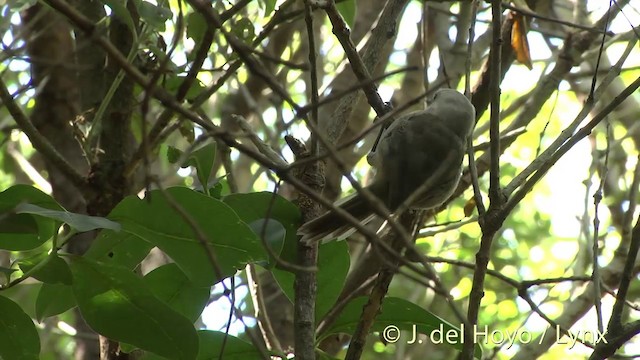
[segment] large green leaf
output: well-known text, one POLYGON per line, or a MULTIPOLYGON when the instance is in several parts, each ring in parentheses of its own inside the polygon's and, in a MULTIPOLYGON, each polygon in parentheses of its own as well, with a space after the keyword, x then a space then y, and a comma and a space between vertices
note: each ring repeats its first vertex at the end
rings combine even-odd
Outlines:
MULTIPOLYGON (((350 264, 347 242, 341 241, 335 241, 320 245, 318 259, 317 287, 316 306, 316 318, 319 319, 333 306, 343 286, 350 264)), ((294 295, 293 281, 295 277, 291 272, 275 269, 272 272, 276 280, 285 294, 293 303, 294 295)))
POLYGON ((33 249, 41 245, 52 237, 56 230, 56 223, 51 219, 39 216, 35 216, 28 214, 19 214, 15 213, 15 209, 21 204, 29 203, 47 209, 62 211, 64 210, 53 198, 39 190, 31 186, 23 185, 15 185, 0 193, 0 249, 16 251, 20 251, 33 249))
POLYGON ((210 286, 223 278, 230 276, 248 263, 266 259, 266 254, 258 238, 253 232, 225 203, 184 187, 175 187, 165 190, 173 201, 169 202, 161 191, 151 191, 144 200, 134 196, 126 197, 112 212, 108 217, 123 224, 123 234, 133 234, 156 246, 168 254, 196 286, 210 286), (217 264, 217 269, 212 265, 212 260, 204 246, 201 240, 205 240, 217 264), (190 219, 190 225, 173 206, 174 201, 190 219), (191 224, 195 224, 205 239, 197 237, 191 224), (221 272, 218 277, 217 270, 218 268, 221 272))
POLYGON ((126 268, 97 262, 76 256, 70 264, 73 275, 73 290, 83 317, 92 329, 100 334, 115 340, 128 343, 137 347, 171 359, 195 359, 198 351, 198 340, 196 332, 191 322, 153 295, 142 279, 126 268))
POLYGON ((40 345, 39 336, 31 319, 22 309, 19 305, 4 296, 0 296, 0 359, 24 360, 39 359, 40 345))
POLYGON ((208 302, 210 295, 210 287, 196 287, 179 268, 176 264, 171 263, 159 267, 144 276, 144 281, 156 297, 168 304, 173 309, 194 323, 197 320, 208 302))
MULTIPOLYGON (((445 320, 413 303, 403 299, 390 297, 384 299, 380 314, 376 318, 372 327, 371 331, 388 331, 392 326, 394 331, 393 336, 397 334, 396 330, 414 331, 421 334, 432 335, 435 340, 438 333, 442 334, 445 339, 454 339, 450 342, 442 341, 443 345, 451 346, 458 350, 462 350, 462 334, 460 330, 445 320), (446 338, 445 334, 457 334, 446 338)), ((353 300, 346 306, 331 327, 318 337, 318 341, 332 334, 343 333, 352 334, 358 323, 363 307, 368 301, 368 297, 361 297, 353 300)), ((479 359, 482 355, 482 350, 479 344, 475 345, 475 357, 479 359)), ((413 335, 407 335, 406 342, 411 339, 413 335)))

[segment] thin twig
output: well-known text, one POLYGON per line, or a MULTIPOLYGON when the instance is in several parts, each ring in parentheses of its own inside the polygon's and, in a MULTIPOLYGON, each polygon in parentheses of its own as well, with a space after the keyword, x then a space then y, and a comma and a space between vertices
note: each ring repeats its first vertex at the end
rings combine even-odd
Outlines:
MULTIPOLYGON (((490 203, 488 211, 479 220, 482 233, 480 246, 476 254, 476 266, 473 277, 467 314, 468 322, 472 326, 477 324, 478 320, 481 302, 484 294, 484 283, 492 244, 496 233, 501 226, 504 219, 493 215, 498 214, 504 200, 500 187, 500 169, 499 165, 500 157, 500 92, 501 70, 501 49, 502 41, 501 37, 502 11, 500 0, 492 0, 492 40, 489 59, 490 63, 490 79, 489 83, 491 102, 490 127, 490 176, 489 195, 490 203)), ((472 360, 474 356, 474 334, 468 330, 464 335, 464 344, 462 349, 461 358, 467 360, 472 360)))
MULTIPOLYGON (((608 165, 610 149, 610 140, 612 135, 610 129, 610 125, 607 121, 606 132, 606 142, 607 142, 604 165, 601 174, 601 181, 594 198, 594 205, 595 209, 594 220, 594 229, 592 249, 592 255, 593 269, 592 274, 594 286, 594 302, 596 313, 598 328, 600 332, 604 331, 602 315, 602 307, 600 295, 601 294, 600 277, 600 268, 598 260, 600 253, 598 242, 599 223, 598 212, 599 204, 602 198, 602 193, 606 179, 608 170, 608 165)), ((595 92, 597 75, 599 69, 605 41, 605 35, 603 34, 599 49, 597 60, 589 94, 589 98, 592 98, 595 92)), ((604 31, 608 28, 611 12, 607 11, 606 20, 604 24, 604 31)), ((609 4, 609 10, 612 7, 612 0, 609 4)))

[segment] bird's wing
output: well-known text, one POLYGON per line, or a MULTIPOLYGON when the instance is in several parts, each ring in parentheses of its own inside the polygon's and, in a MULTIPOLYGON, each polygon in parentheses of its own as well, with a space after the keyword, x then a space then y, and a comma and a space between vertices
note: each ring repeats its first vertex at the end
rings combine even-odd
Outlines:
MULTIPOLYGON (((445 159, 452 159, 457 164, 448 166, 448 171, 440 172, 439 179, 434 179, 434 187, 447 186, 451 187, 451 182, 457 182, 459 175, 465 147, 462 139, 447 127, 445 123, 434 114, 427 112, 417 112, 397 120, 398 124, 384 135, 379 149, 381 160, 381 171, 389 187, 387 203, 391 210, 395 210, 435 172, 445 159)), ((421 208, 435 207, 447 199, 451 192, 445 194, 437 189, 432 188, 430 192, 436 195, 431 200, 428 189, 420 201, 421 208)))

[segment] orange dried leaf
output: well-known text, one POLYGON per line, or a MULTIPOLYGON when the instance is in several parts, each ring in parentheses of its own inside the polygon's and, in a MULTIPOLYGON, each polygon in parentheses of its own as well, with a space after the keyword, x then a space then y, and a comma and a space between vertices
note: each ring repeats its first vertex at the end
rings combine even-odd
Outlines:
POLYGON ((532 68, 532 63, 529 48, 527 37, 527 33, 526 24, 523 15, 518 13, 512 13, 513 19, 514 19, 512 27, 511 41, 511 45, 516 55, 516 60, 520 63, 524 65, 531 70, 532 68))

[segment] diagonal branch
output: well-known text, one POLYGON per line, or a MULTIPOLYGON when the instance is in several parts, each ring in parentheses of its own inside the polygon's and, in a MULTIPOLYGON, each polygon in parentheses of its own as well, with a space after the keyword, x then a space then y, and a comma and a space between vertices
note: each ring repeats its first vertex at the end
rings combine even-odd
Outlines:
POLYGON ((30 141, 36 149, 59 169, 66 176, 68 180, 80 189, 84 191, 88 191, 88 184, 86 178, 75 169, 53 146, 35 127, 10 94, 4 82, 0 78, 0 98, 13 118, 21 129, 28 137, 30 141))

